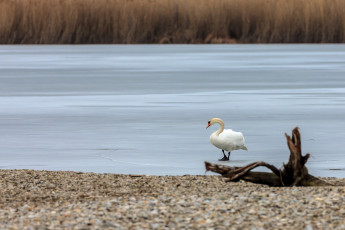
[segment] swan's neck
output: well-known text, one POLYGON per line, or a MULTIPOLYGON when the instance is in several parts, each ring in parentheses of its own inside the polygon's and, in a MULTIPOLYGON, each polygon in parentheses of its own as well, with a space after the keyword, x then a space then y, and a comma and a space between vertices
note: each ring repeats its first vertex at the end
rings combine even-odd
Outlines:
POLYGON ((220 125, 219 129, 214 133, 218 136, 219 136, 221 132, 222 133, 224 129, 224 123, 221 119, 217 119, 216 118, 215 123, 217 123, 220 125))

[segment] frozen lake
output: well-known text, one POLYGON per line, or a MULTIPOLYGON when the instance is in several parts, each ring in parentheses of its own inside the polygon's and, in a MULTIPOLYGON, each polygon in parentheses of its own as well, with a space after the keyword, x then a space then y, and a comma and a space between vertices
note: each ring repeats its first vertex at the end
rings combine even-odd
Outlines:
POLYGON ((177 175, 192 174, 205 174, 204 161, 216 162, 223 154, 209 143, 209 135, 218 128, 213 126, 206 130, 207 121, 213 117, 221 117, 225 122, 225 126, 241 132, 245 135, 248 151, 232 151, 230 165, 244 165, 261 159, 278 167, 290 157, 283 132, 290 132, 296 126, 300 127, 304 154, 308 152, 313 154, 306 165, 314 176, 326 176, 345 177, 345 45, 113 45, 57 46, 44 45, 40 46, 0 46, 0 169, 23 169, 88 171, 127 174, 177 175))

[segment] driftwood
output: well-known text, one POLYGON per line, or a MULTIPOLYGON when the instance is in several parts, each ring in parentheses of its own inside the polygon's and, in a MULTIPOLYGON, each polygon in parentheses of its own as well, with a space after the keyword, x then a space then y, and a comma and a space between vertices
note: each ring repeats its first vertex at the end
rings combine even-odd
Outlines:
POLYGON ((303 157, 301 153, 301 137, 297 126, 292 132, 292 137, 285 133, 290 154, 289 162, 283 165, 279 170, 274 166, 262 161, 252 163, 243 167, 232 167, 224 165, 205 162, 206 171, 210 171, 218 173, 225 177, 230 181, 235 182, 241 180, 247 181, 260 184, 265 184, 271 186, 327 186, 331 185, 309 174, 306 166, 305 165, 310 156, 309 152, 303 157), (260 166, 266 167, 272 171, 272 173, 264 172, 251 172, 251 170, 260 166))

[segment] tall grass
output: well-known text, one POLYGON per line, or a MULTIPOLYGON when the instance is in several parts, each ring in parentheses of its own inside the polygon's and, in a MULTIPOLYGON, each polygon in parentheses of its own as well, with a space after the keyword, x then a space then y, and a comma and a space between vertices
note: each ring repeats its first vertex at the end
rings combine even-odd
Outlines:
POLYGON ((122 44, 133 43, 273 43, 345 43, 345 0, 339 0, 0 0, 0 44, 55 44, 118 43, 122 44))

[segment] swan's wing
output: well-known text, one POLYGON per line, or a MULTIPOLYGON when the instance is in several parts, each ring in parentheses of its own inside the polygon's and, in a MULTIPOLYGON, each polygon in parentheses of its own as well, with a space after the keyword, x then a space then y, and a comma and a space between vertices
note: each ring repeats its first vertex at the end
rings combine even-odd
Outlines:
POLYGON ((243 146, 245 144, 245 140, 243 134, 241 132, 237 132, 230 129, 226 129, 228 130, 225 130, 219 135, 220 137, 223 141, 228 143, 235 147, 236 146, 243 146))

